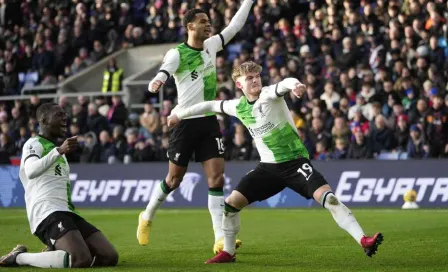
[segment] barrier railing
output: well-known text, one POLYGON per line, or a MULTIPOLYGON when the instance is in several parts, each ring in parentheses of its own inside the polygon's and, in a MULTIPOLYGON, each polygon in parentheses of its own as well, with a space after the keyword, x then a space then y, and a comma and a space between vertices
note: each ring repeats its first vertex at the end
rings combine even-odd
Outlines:
POLYGON ((102 96, 116 96, 114 95, 124 96, 126 92, 120 91, 122 92, 107 93, 97 92, 92 91, 90 92, 75 93, 55 94, 43 94, 27 95, 5 96, 0 96, 0 101, 8 101, 23 100, 27 100, 34 96, 37 96, 42 99, 53 99, 56 103, 60 97, 65 97, 72 98, 80 96, 86 96, 90 98, 91 100, 95 97, 102 96))

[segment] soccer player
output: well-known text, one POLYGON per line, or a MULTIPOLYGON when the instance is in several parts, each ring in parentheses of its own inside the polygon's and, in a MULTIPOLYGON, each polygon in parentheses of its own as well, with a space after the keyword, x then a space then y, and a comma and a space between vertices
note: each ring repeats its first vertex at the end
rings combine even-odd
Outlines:
POLYGON ((54 103, 45 103, 37 109, 37 117, 40 127, 40 134, 28 140, 24 146, 19 175, 25 191, 26 208, 31 231, 35 235, 46 245, 49 251, 38 253, 27 253, 27 248, 20 244, 8 254, 0 258, 0 266, 31 266, 45 268, 78 268, 94 266, 115 266, 118 261, 118 254, 112 245, 98 229, 78 215, 72 202, 69 175, 70 170, 65 155, 75 149, 78 143, 76 136, 66 139, 58 148, 56 144, 57 140, 64 137, 66 133, 67 115, 61 107, 54 103))
MULTIPOLYGON (((205 112, 198 115, 190 116, 170 132, 168 152, 169 164, 168 174, 157 188, 145 210, 139 214, 139 223, 137 231, 137 238, 140 245, 147 245, 149 241, 149 236, 156 211, 165 200, 168 194, 179 186, 187 170, 189 161, 194 152, 196 162, 202 163, 207 179, 209 188, 208 199, 208 207, 211 215, 215 239, 213 250, 216 254, 223 249, 222 214, 222 208, 224 204, 223 188, 224 184, 224 161, 223 157, 224 151, 221 132, 215 114, 211 112, 205 112)), ((188 10, 185 15, 183 23, 188 35, 187 41, 168 51, 165 56, 159 72, 149 84, 148 90, 156 93, 168 78, 173 74, 177 88, 179 105, 186 108, 201 102, 214 100, 216 96, 217 85, 216 72, 216 55, 236 34, 244 25, 254 0, 244 0, 241 6, 229 24, 220 34, 211 36, 212 27, 209 18, 203 10, 197 9, 188 10)), ((238 239, 237 246, 242 243, 238 239)))
POLYGON ((264 200, 278 193, 287 187, 308 199, 313 198, 329 211, 338 225, 349 233, 362 247, 369 257, 375 254, 384 237, 380 232, 371 237, 366 236, 352 213, 333 193, 325 178, 313 167, 309 159, 309 154, 301 141, 283 96, 291 91, 300 98, 305 92, 306 87, 294 78, 288 78, 277 84, 262 88, 260 76, 261 66, 253 62, 246 62, 234 69, 232 77, 237 87, 241 89, 245 95, 238 99, 226 101, 217 101, 203 102, 188 108, 176 107, 169 118, 168 122, 171 127, 178 124, 180 119, 210 111, 236 116, 248 129, 255 141, 261 160, 257 167, 245 176, 225 201, 223 224, 223 229, 225 237, 224 250, 206 263, 225 263, 235 261, 235 238, 240 228, 240 218, 239 213, 241 209, 253 202, 264 200))

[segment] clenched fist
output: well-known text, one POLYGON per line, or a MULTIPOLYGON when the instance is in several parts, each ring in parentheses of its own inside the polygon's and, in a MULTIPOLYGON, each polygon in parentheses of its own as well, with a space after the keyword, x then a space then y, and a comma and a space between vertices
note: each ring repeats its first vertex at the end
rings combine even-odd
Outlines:
POLYGON ((153 93, 157 93, 162 85, 165 83, 160 80, 155 80, 151 85, 149 89, 149 91, 153 93))
POLYGON ((306 85, 299 82, 300 83, 297 83, 295 87, 292 91, 296 97, 301 98, 305 94, 306 90, 306 85))

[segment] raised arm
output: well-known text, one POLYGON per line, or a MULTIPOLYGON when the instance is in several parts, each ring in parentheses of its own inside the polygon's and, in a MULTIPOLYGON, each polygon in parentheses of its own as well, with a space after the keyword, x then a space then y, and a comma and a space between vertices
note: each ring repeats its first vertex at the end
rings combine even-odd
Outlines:
POLYGON ((223 43, 224 45, 228 43, 243 27, 244 26, 252 6, 255 1, 253 0, 244 0, 241 6, 226 28, 221 32, 221 34, 223 38, 223 43))
POLYGON ((222 32, 217 35, 213 36, 204 42, 206 43, 217 52, 223 49, 226 44, 242 29, 246 21, 252 6, 255 1, 253 0, 244 0, 241 6, 235 15, 230 22, 228 26, 223 29, 222 32))
POLYGON ((163 62, 157 74, 151 82, 150 82, 148 86, 148 90, 151 92, 158 92, 161 86, 165 83, 168 78, 176 72, 179 66, 180 58, 180 57, 179 53, 177 49, 170 49, 166 54, 163 60, 163 62))

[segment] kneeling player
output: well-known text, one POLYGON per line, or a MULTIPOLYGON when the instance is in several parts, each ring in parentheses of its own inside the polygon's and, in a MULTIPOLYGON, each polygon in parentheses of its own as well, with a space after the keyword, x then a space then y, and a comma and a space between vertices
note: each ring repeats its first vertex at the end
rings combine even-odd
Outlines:
POLYGON ((294 78, 288 78, 275 85, 262 88, 260 74, 262 67, 253 62, 247 62, 234 69, 232 77, 238 88, 242 89, 245 95, 239 99, 227 101, 215 101, 203 102, 187 109, 176 108, 169 118, 169 125, 174 126, 186 117, 212 111, 236 116, 248 129, 255 141, 261 160, 257 167, 246 175, 226 200, 222 227, 225 234, 224 251, 205 263, 223 263, 235 261, 235 239, 240 227, 239 211, 252 202, 264 200, 278 193, 287 187, 308 199, 313 198, 330 211, 337 224, 351 235, 362 247, 369 258, 373 255, 383 240, 383 234, 377 233, 372 237, 366 236, 352 213, 334 194, 324 178, 318 171, 314 169, 309 159, 309 154, 301 141, 283 96, 291 90, 298 97, 303 96, 306 87, 294 78))
POLYGON ((98 229, 78 215, 71 201, 71 193, 69 175, 69 167, 65 155, 75 149, 77 145, 77 137, 67 138, 60 147, 55 147, 57 139, 65 137, 67 116, 61 107, 53 103, 47 103, 40 106, 37 111, 37 118, 40 126, 41 134, 28 140, 24 145, 19 175, 25 190, 26 208, 31 230, 47 247, 49 251, 38 253, 27 253, 27 248, 22 245, 17 246, 8 254, 0 258, 0 266, 12 266, 23 265, 46 268, 78 268, 94 266, 115 266, 118 261, 118 254, 112 245, 98 229))

